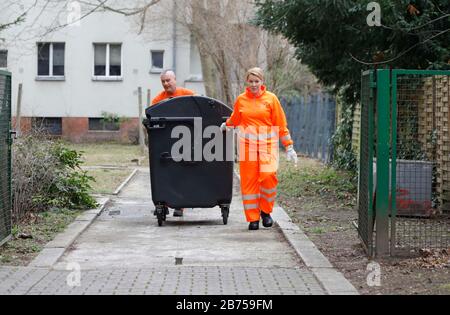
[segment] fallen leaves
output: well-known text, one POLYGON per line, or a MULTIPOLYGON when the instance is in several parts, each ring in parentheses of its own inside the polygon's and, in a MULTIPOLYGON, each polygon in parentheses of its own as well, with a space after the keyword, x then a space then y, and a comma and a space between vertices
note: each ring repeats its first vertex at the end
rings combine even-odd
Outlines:
POLYGON ((441 250, 422 249, 419 251, 420 257, 412 260, 408 260, 398 263, 399 266, 404 267, 412 268, 431 269, 436 270, 441 269, 450 268, 450 257, 449 255, 450 249, 446 250, 445 249, 441 250))

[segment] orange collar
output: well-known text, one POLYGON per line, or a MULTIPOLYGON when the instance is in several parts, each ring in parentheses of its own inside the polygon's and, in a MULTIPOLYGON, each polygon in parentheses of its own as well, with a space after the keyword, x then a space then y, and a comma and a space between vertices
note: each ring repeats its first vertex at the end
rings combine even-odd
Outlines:
POLYGON ((261 88, 261 94, 259 96, 255 96, 251 91, 249 87, 246 88, 246 95, 250 98, 261 98, 265 93, 267 89, 265 85, 262 85, 261 88))

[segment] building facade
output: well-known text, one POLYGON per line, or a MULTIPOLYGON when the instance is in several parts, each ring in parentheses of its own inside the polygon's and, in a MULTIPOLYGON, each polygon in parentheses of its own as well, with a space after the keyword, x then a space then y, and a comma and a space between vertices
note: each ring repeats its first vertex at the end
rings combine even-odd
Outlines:
MULTIPOLYGON (((161 91, 160 74, 163 69, 175 69, 178 85, 192 89, 201 95, 205 93, 202 75, 199 53, 186 30, 173 19, 163 18, 149 29, 154 30, 139 33, 135 17, 129 17, 109 11, 94 12, 84 17, 79 2, 65 3, 63 7, 41 8, 37 6, 30 10, 24 22, 0 33, 0 67, 13 73, 13 116, 20 116, 20 128, 24 133, 32 128, 44 129, 51 134, 75 142, 114 140, 122 142, 136 142, 138 138, 139 119, 138 88, 141 87, 143 108, 147 106, 148 100, 161 91), (19 85, 23 85, 20 106, 18 106, 19 85), (56 19, 64 27, 54 27, 56 19)), ((10 6, 9 11, 0 13, 3 22, 6 16, 14 16, 27 7, 22 5, 21 7, 10 6)))

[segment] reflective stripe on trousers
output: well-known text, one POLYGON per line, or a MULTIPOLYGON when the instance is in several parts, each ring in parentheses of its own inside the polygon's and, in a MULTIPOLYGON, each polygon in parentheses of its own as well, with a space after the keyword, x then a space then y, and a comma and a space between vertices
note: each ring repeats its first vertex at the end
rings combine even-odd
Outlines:
MULTIPOLYGON (((240 162, 241 188, 245 214, 248 222, 260 221, 260 210, 268 214, 272 213, 277 193, 277 188, 278 182, 276 170, 272 167, 264 167, 267 163, 271 164, 275 162, 274 159, 277 159, 277 156, 266 157, 266 156, 262 162, 261 159, 254 161, 246 159, 240 162)), ((246 149, 248 151, 248 145, 246 149)))

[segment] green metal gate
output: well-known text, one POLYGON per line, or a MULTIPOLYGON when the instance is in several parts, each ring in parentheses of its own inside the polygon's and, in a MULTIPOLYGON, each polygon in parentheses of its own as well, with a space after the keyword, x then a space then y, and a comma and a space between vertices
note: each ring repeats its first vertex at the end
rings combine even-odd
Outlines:
POLYGON ((11 112, 11 74, 4 71, 0 71, 0 245, 6 241, 7 241, 11 234, 11 211, 12 207, 11 192, 11 112))
POLYGON ((375 84, 373 71, 369 71, 364 73, 362 77, 361 110, 361 128, 360 159, 359 196, 358 202, 359 206, 358 221, 358 231, 361 239, 369 256, 373 255, 373 221, 374 217, 373 212, 373 147, 374 138, 373 136, 374 130, 374 113, 375 103, 374 90, 375 84))
POLYGON ((450 242, 450 103, 450 71, 396 70, 378 70, 364 73, 362 77, 362 107, 359 190, 359 219, 358 230, 370 256, 394 255, 413 252, 422 249, 448 249, 450 242))

